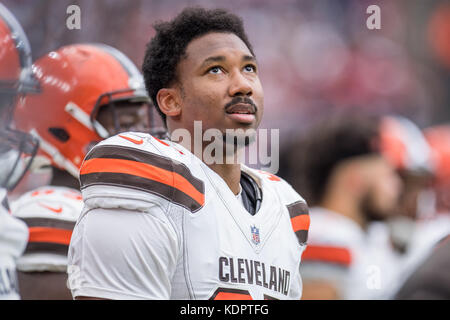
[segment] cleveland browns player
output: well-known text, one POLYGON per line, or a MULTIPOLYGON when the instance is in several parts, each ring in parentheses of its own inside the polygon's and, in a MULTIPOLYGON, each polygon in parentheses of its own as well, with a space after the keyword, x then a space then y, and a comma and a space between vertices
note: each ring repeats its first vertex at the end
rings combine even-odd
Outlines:
POLYGON ((33 78, 31 68, 32 63, 30 46, 27 38, 20 24, 9 10, 0 3, 0 41, 1 45, 0 62, 0 186, 0 300, 7 299, 19 299, 20 295, 16 272, 16 266, 17 260, 24 251, 28 237, 28 232, 25 224, 21 221, 12 217, 6 192, 13 190, 23 176, 37 151, 38 141, 29 134, 16 130, 11 122, 11 116, 14 106, 14 101, 24 93, 39 93, 37 82, 33 78))
MULTIPOLYGON (((160 140, 146 133, 132 132, 112 137, 101 142, 88 153, 80 170, 81 189, 85 206, 74 230, 69 250, 69 262, 72 266, 69 279, 73 296, 80 299, 301 299, 302 283, 299 268, 302 253, 306 246, 309 220, 306 202, 286 182, 274 175, 250 168, 240 163, 215 162, 207 165, 185 140, 177 144, 170 139, 160 140)), ((257 129, 263 113, 263 91, 258 74, 258 64, 239 17, 224 10, 207 10, 200 8, 187 8, 172 20, 155 25, 156 35, 148 44, 143 66, 143 73, 149 95, 164 119, 170 136, 178 129, 185 129, 194 137, 195 121, 201 121, 203 130, 214 128, 220 131, 225 141, 227 129, 257 129)))
POLYGON ((40 82, 41 94, 33 96, 27 95, 16 104, 15 120, 17 127, 31 134, 40 141, 40 148, 32 166, 34 170, 47 167, 53 172, 50 184, 27 192, 11 204, 12 214, 27 223, 30 237, 24 255, 18 260, 19 280, 23 299, 72 299, 67 286, 67 252, 73 228, 83 206, 82 198, 79 191, 78 172, 84 157, 91 147, 103 139, 120 132, 131 130, 149 130, 151 109, 145 90, 142 76, 134 64, 119 50, 103 44, 72 44, 48 53, 36 61, 33 66, 36 79, 40 82))
POLYGON ((393 166, 382 153, 379 118, 366 115, 339 113, 330 115, 315 124, 302 138, 290 146, 293 151, 290 158, 293 177, 299 185, 298 189, 308 194, 311 222, 308 245, 302 257, 301 271, 304 281, 303 299, 315 300, 342 299, 342 300, 387 298, 398 275, 399 262, 390 244, 388 233, 381 222, 393 214, 399 198, 402 186, 401 181, 393 166))

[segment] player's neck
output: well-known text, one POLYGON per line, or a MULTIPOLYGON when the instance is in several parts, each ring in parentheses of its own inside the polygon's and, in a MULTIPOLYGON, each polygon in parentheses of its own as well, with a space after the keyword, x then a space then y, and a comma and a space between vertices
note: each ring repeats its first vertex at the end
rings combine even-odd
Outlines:
MULTIPOLYGON (((222 157, 216 158, 214 153, 212 153, 214 156, 211 160, 205 159, 201 159, 207 166, 218 174, 226 183, 232 192, 236 195, 240 192, 240 186, 241 170, 240 161, 242 153, 242 149, 238 148, 237 146, 233 146, 227 150, 227 146, 228 145, 224 144, 222 152, 222 157)), ((203 144, 202 153, 207 146, 207 144, 203 144)))
POLYGON ((232 151, 234 152, 228 153, 225 144, 221 158, 216 158, 214 152, 212 152, 212 158, 204 159, 204 151, 208 144, 207 142, 201 142, 201 148, 196 149, 194 142, 182 139, 179 143, 206 164, 209 168, 215 172, 223 179, 234 194, 237 195, 240 190, 240 180, 241 176, 240 159, 242 150, 236 147, 232 151))
POLYGON ((79 189, 80 187, 78 179, 75 178, 69 173, 67 171, 58 169, 59 168, 52 167, 52 179, 50 183, 50 185, 57 186, 62 186, 71 188, 75 189, 79 189))
POLYGON ((350 219, 359 225, 362 229, 366 229, 366 222, 362 213, 359 205, 355 199, 350 199, 351 197, 344 196, 340 193, 339 195, 335 193, 331 193, 326 195, 321 202, 320 206, 326 209, 340 214, 350 219))
POLYGON ((233 193, 233 194, 237 195, 240 190, 240 185, 241 171, 240 164, 218 164, 214 163, 207 166, 219 175, 226 183, 233 193))

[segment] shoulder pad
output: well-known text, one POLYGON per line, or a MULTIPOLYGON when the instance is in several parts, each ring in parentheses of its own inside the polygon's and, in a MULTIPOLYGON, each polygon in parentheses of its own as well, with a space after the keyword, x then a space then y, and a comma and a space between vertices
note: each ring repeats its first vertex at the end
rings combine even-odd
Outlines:
POLYGON ((309 226, 310 224, 309 210, 306 201, 283 179, 275 175, 265 171, 252 169, 245 166, 242 166, 244 170, 263 181, 261 181, 262 186, 266 183, 271 185, 269 192, 272 190, 277 193, 283 205, 286 206, 292 226, 293 230, 295 233, 300 244, 304 245, 307 243, 309 226))
POLYGON ((75 222, 78 218, 82 209, 83 205, 81 193, 77 190, 71 188, 56 186, 44 186, 28 192, 24 194, 11 203, 11 211, 13 215, 19 218, 47 218, 71 221, 75 222))
POLYGON ((361 242, 362 232, 356 224, 348 218, 337 213, 325 210, 319 207, 313 207, 310 211, 311 220, 310 237, 310 243, 340 247, 353 247, 361 242))
POLYGON ((261 170, 253 169, 246 166, 242 166, 244 170, 248 172, 254 176, 272 185, 275 190, 279 195, 283 203, 287 205, 297 202, 303 202, 306 206, 306 202, 303 197, 298 194, 292 187, 290 184, 280 177, 268 172, 261 170))
POLYGON ((197 211, 203 206, 205 199, 204 195, 205 191, 204 182, 194 176, 188 166, 180 161, 183 154, 175 143, 159 140, 147 134, 125 133, 113 137, 103 141, 94 147, 87 155, 80 170, 80 184, 85 202, 88 198, 97 197, 111 197, 127 199, 132 199, 137 197, 132 195, 133 190, 139 192, 139 200, 144 201, 155 202, 153 196, 157 196, 165 200, 184 207, 193 212, 197 211))
POLYGON ((81 213, 83 207, 83 203, 81 193, 77 190, 65 187, 55 186, 44 186, 26 193, 11 204, 12 215, 26 223, 29 235, 28 242, 23 257, 20 258, 18 265, 20 270, 29 271, 31 270, 36 271, 36 266, 51 262, 48 261, 65 259, 70 241, 73 229, 77 220, 81 213), (47 259, 46 255, 58 255, 58 257, 47 259), (33 260, 32 264, 29 259, 33 260))

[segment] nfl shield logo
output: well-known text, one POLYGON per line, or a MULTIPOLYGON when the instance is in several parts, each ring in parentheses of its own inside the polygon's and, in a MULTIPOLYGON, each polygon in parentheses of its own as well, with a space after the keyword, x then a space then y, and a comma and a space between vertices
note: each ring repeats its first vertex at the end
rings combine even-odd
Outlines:
POLYGON ((251 226, 252 240, 255 245, 259 245, 260 241, 259 229, 255 226, 251 226))

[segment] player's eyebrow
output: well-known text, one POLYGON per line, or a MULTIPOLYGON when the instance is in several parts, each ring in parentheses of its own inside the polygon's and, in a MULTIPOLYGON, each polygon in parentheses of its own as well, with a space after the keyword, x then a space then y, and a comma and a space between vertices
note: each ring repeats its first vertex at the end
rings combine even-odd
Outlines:
POLYGON ((257 63, 256 62, 256 58, 252 56, 248 55, 244 55, 246 56, 243 56, 242 61, 251 62, 257 63))
MULTIPOLYGON (((226 57, 224 56, 212 56, 207 58, 202 62, 201 67, 202 68, 203 68, 208 65, 215 62, 222 62, 226 60, 226 57)), ((250 55, 245 55, 242 57, 242 61, 245 62, 256 62, 256 58, 250 55)))

